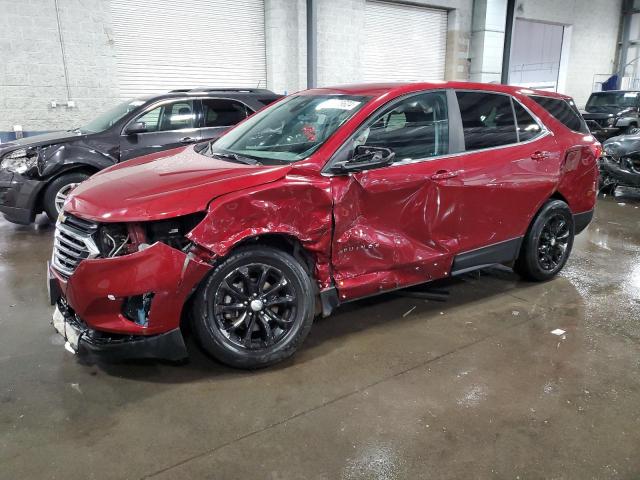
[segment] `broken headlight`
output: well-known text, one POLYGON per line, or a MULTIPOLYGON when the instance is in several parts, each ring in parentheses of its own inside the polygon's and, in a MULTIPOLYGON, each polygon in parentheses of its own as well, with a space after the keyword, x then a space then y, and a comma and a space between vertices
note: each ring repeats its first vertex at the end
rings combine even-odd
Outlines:
POLYGON ((205 215, 204 211, 194 214, 163 220, 150 222, 146 222, 142 224, 146 234, 147 243, 152 244, 158 241, 164 243, 173 248, 180 250, 184 250, 190 243, 186 238, 186 234, 192 230, 197 224, 201 222, 205 215))
POLYGON ((37 165, 37 153, 23 148, 12 151, 4 156, 0 164, 0 168, 16 173, 22 174, 33 168, 37 165))
POLYGON ((186 236, 205 216, 204 211, 193 214, 164 220, 134 223, 124 223, 102 224, 98 232, 96 241, 103 257, 108 258, 129 254, 143 249, 156 242, 160 242, 179 250, 185 250, 190 244, 186 236))
POLYGON ((126 254, 133 252, 131 242, 130 243, 131 237, 128 226, 129 225, 122 223, 116 224, 105 224, 101 226, 98 232, 97 244, 103 257, 108 258, 126 254))

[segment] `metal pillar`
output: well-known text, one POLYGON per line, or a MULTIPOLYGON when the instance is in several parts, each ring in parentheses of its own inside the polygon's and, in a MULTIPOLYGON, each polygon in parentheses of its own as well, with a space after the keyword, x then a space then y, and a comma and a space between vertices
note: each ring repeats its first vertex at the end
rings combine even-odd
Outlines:
POLYGON ((314 88, 317 84, 317 5, 316 0, 307 0, 306 4, 307 14, 307 23, 306 27, 307 33, 307 88, 314 88))
POLYGON ((505 29, 502 65, 501 78, 501 84, 508 84, 509 80, 510 56, 514 25, 515 21, 515 10, 516 0, 508 0, 507 5, 505 29))

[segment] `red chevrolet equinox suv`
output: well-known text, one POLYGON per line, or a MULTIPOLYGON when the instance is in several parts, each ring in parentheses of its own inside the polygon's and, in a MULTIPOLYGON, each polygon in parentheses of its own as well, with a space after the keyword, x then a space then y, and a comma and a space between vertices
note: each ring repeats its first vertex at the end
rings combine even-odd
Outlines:
POLYGON ((315 315, 327 315, 342 303, 503 263, 530 280, 547 281, 562 269, 571 253, 574 236, 590 223, 596 199, 600 145, 590 134, 570 97, 495 84, 441 83, 355 85, 313 89, 289 96, 248 118, 218 140, 144 156, 100 172, 73 190, 58 220, 49 275, 50 297, 55 306, 54 327, 67 339, 67 348, 122 357, 159 357, 175 360, 188 356, 180 327, 189 320, 200 344, 217 359, 234 367, 253 368, 272 364, 291 356, 307 337, 315 315))

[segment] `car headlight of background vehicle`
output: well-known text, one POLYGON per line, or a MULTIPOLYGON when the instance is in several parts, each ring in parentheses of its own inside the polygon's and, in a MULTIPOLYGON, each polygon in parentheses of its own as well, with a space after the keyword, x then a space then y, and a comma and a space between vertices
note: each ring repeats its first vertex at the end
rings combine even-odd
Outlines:
POLYGON ((615 125, 616 119, 615 117, 611 117, 607 119, 607 124, 611 126, 615 125))
POLYGON ((7 154, 2 158, 2 162, 0 164, 0 168, 16 173, 22 174, 33 168, 37 165, 37 153, 23 149, 15 150, 7 154))

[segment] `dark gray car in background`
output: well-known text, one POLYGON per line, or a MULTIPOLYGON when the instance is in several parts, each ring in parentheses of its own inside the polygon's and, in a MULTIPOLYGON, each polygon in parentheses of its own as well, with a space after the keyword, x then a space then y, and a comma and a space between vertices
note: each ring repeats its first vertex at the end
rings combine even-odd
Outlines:
POLYGON ((54 222, 70 190, 94 173, 112 165, 135 157, 219 137, 224 131, 253 113, 281 97, 268 90, 260 89, 199 89, 175 90, 165 94, 125 101, 82 127, 71 130, 55 132, 25 138, 0 145, 0 210, 8 221, 29 225, 43 210, 54 222))

